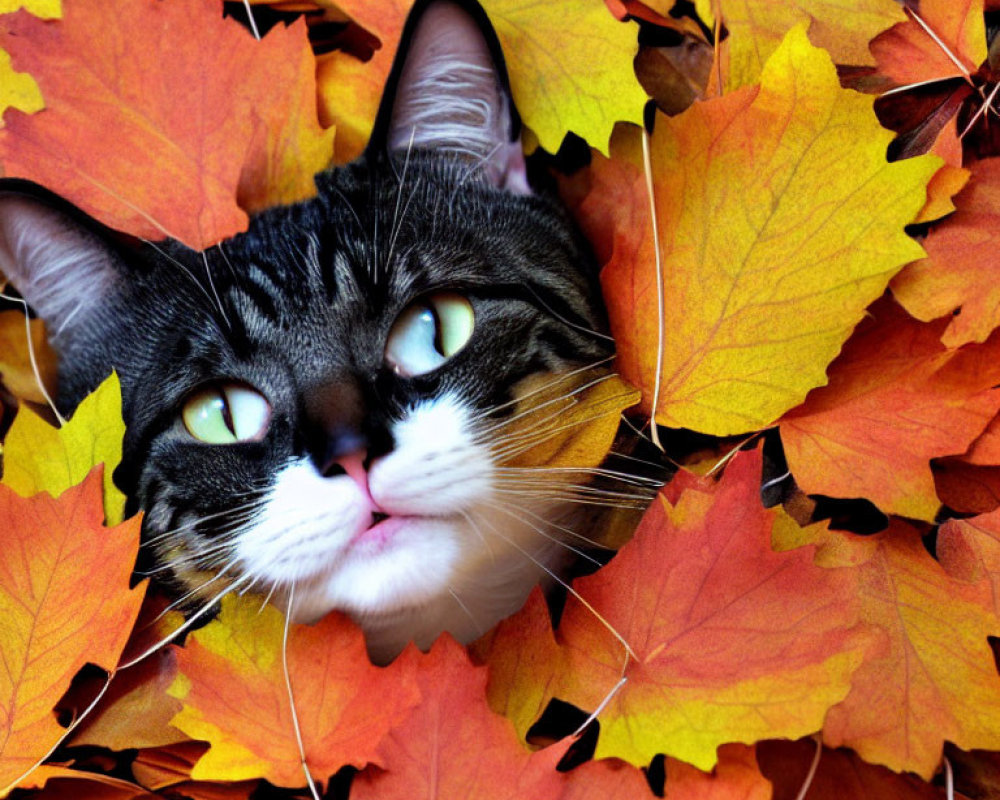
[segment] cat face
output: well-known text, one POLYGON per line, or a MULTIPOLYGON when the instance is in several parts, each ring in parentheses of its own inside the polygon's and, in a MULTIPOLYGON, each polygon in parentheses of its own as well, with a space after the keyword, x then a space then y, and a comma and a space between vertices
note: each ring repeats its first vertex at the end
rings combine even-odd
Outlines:
POLYGON ((128 246, 44 193, 9 184, 0 199, 0 268, 45 318, 60 359, 60 402, 70 409, 114 367, 121 377, 127 434, 117 480, 144 514, 144 542, 157 571, 193 601, 206 602, 228 587, 276 596, 302 620, 339 608, 361 621, 375 657, 389 657, 413 637, 424 646, 444 629, 467 641, 518 607, 542 571, 557 564, 571 515, 566 474, 510 467, 525 425, 551 425, 554 406, 525 410, 540 385, 567 396, 603 372, 611 356, 592 259, 562 208, 548 196, 530 191, 502 77, 481 24, 450 3, 436 3, 408 25, 409 54, 395 66, 371 147, 356 163, 317 176, 317 198, 260 214, 241 235, 201 254, 174 242, 128 246))

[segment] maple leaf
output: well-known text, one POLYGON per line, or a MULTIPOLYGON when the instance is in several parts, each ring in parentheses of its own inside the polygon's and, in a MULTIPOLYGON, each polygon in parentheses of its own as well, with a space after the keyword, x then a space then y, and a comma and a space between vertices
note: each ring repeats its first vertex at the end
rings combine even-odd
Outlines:
POLYGON ((972 165, 972 176, 967 186, 955 199, 957 211, 930 231, 924 243, 928 257, 908 266, 892 282, 892 293, 913 316, 926 321, 960 310, 951 320, 941 339, 945 344, 953 348, 969 342, 983 342, 1000 323, 1000 293, 992 266, 997 247, 996 233, 1000 228, 1000 160, 982 160, 972 165))
POLYGON ((48 19, 56 19, 62 16, 61 0, 0 0, 0 15, 11 13, 22 8, 39 18, 48 19))
POLYGON ((790 470, 804 492, 842 497, 866 497, 884 511, 931 521, 939 506, 929 459, 964 452, 995 416, 1000 405, 1000 391, 993 388, 1000 380, 1000 335, 985 345, 955 350, 947 348, 939 342, 945 319, 929 325, 915 321, 889 299, 875 305, 829 369, 829 385, 813 391, 802 405, 785 415, 779 423, 790 470))
POLYGON ((700 17, 712 27, 717 9, 721 8, 722 19, 729 31, 729 66, 726 89, 730 90, 755 83, 761 75, 767 61, 780 45, 787 32, 797 26, 808 25, 810 39, 830 53, 834 61, 840 64, 862 65, 873 63, 867 44, 874 36, 906 18, 899 4, 890 0, 755 0, 751 2, 733 2, 729 0, 695 0, 695 6, 700 17))
MULTIPOLYGON (((896 800, 940 800, 943 796, 941 789, 921 781, 912 775, 899 775, 883 767, 867 764, 850 751, 824 748, 806 796, 811 800, 834 800, 874 798, 892 798, 896 800)), ((816 748, 816 742, 811 739, 796 742, 768 741, 757 744, 757 756, 762 772, 774 784, 774 797, 797 797, 805 784, 816 748)))
POLYGON ((56 382, 57 363, 55 355, 48 343, 43 323, 35 318, 29 321, 31 349, 29 350, 24 314, 16 311, 0 313, 0 378, 15 397, 44 405, 47 400, 40 387, 31 362, 31 351, 35 355, 43 385, 51 394, 56 382))
POLYGON ((27 114, 32 114, 44 108, 44 101, 37 84, 29 74, 15 71, 12 66, 10 56, 6 51, 0 49, 0 118, 8 108, 14 108, 27 114))
MULTIPOLYGON (((170 723, 194 739, 211 742, 212 748, 195 764, 192 779, 230 781, 262 777, 279 786, 296 787, 305 783, 288 697, 282 661, 283 618, 280 612, 256 598, 237 599, 228 595, 223 598, 219 618, 193 634, 184 648, 177 651, 179 674, 168 693, 182 701, 184 708, 170 723)), ((334 612, 314 626, 293 625, 289 631, 287 657, 307 764, 314 775, 323 780, 347 763, 360 767, 369 762, 379 763, 377 745, 420 699, 414 677, 412 653, 397 658, 389 668, 374 667, 368 660, 361 631, 345 617, 334 612)))
POLYGON ((770 800, 772 793, 770 784, 760 772, 755 755, 755 748, 737 744, 729 744, 720 746, 718 753, 718 762, 711 775, 675 759, 667 759, 665 767, 667 785, 670 798, 698 800, 770 800))
POLYGON ((117 375, 113 372, 98 388, 80 403, 71 419, 59 428, 53 427, 28 407, 21 408, 8 433, 4 444, 3 477, 1 483, 25 497, 44 491, 56 497, 82 481, 97 464, 104 464, 104 506, 108 521, 113 524, 122 520, 126 496, 112 483, 112 470, 120 463, 125 426, 121 414, 121 391, 117 375))
POLYGON ((350 161, 360 155, 368 142, 385 84, 395 56, 405 21, 414 0, 339 0, 337 5, 359 25, 376 36, 381 43, 368 62, 362 62, 346 52, 334 51, 320 56, 317 61, 317 79, 320 109, 320 118, 323 123, 336 126, 336 160, 341 163, 350 161))
MULTIPOLYGON (((615 759, 605 759, 598 761, 588 761, 569 772, 566 776, 566 785, 557 800, 643 800, 647 798, 651 800, 654 796, 642 772, 631 765, 615 759)), ((671 787, 671 797, 675 796, 673 787, 671 787)), ((684 795, 676 795, 682 800, 684 795)))
POLYGON ((852 678, 851 694, 829 711, 823 730, 824 742, 833 747, 851 747, 867 762, 882 764, 896 771, 912 771, 928 779, 938 767, 945 739, 963 748, 997 749, 1000 745, 1000 681, 987 637, 1000 634, 1000 620, 995 611, 991 583, 985 579, 972 583, 951 577, 925 550, 918 531, 897 519, 886 532, 866 537, 811 528, 804 539, 821 544, 816 559, 828 567, 851 566, 856 573, 863 620, 884 630, 886 642, 868 656, 852 678))
POLYGON ((124 646, 142 601, 145 585, 129 591, 128 584, 138 548, 138 520, 132 520, 110 530, 102 526, 100 470, 95 470, 81 485, 66 490, 58 500, 42 493, 23 500, 6 487, 0 485, 0 518, 3 522, 3 546, 0 550, 0 653, 5 668, 0 673, 0 789, 7 787, 48 754, 65 733, 51 711, 79 669, 88 662, 112 671, 124 646))
POLYGON ((659 382, 656 418, 659 423, 723 436, 767 426, 825 380, 824 370, 869 304, 880 295, 893 274, 922 251, 902 230, 925 202, 925 186, 939 162, 930 158, 887 164, 884 153, 891 135, 875 122, 869 99, 841 88, 827 53, 810 45, 802 29, 795 29, 767 63, 759 89, 746 89, 698 104, 675 118, 659 117, 652 139, 652 162, 662 254, 665 307, 662 372, 657 377, 658 327, 656 272, 643 184, 638 170, 631 170, 632 202, 622 208, 616 191, 606 203, 598 196, 582 211, 616 219, 613 256, 601 275, 623 378, 643 389, 643 409, 650 412, 659 382))
MULTIPOLYGON (((851 673, 859 666, 866 638, 856 630, 855 579, 848 570, 824 570, 813 566, 811 548, 779 554, 770 549, 772 527, 793 524, 780 510, 765 510, 758 499, 761 453, 739 453, 731 462, 717 487, 686 490, 672 509, 662 497, 651 507, 633 538, 604 569, 574 584, 580 598, 570 597, 559 628, 557 652, 535 635, 518 643, 510 636, 507 644, 553 654, 543 663, 506 672, 518 678, 519 686, 491 685, 493 701, 512 690, 538 693, 538 688, 587 710, 603 706, 596 757, 618 757, 640 766, 661 752, 708 770, 715 764, 719 744, 777 736, 795 736, 820 729, 825 711, 847 694, 851 673), (608 625, 629 644, 634 657, 629 657, 608 625)), ((517 709, 538 705, 538 701, 513 698, 504 704, 517 709)), ((540 623, 527 621, 525 631, 536 631, 540 623)), ((495 645, 489 663, 501 657, 495 645)), ((508 665, 518 660, 506 654, 508 665)))
POLYGON ((46 111, 28 115, 9 110, 0 137, 0 159, 8 176, 27 178, 52 188, 109 226, 149 239, 170 235, 199 250, 246 228, 247 215, 237 204, 237 188, 252 208, 314 194, 312 174, 326 166, 332 154, 332 132, 319 130, 311 84, 313 67, 304 22, 272 32, 259 43, 235 20, 222 17, 222 3, 176 2, 166 4, 118 0, 102 4, 68 3, 63 20, 46 23, 23 12, 3 18, 0 43, 11 55, 16 68, 29 71, 39 84, 46 102, 46 111), (262 178, 266 184, 248 190, 247 180, 262 178), (283 171, 290 163, 296 170, 290 175, 283 171))
POLYGON ((418 796, 446 800, 461 796, 495 800, 549 800, 557 795, 565 780, 555 767, 570 745, 570 739, 533 753, 518 741, 510 722, 492 711, 485 700, 486 669, 472 667, 464 650, 445 634, 420 661, 416 676, 422 699, 406 721, 394 727, 379 747, 379 768, 370 767, 355 778, 350 796, 355 800, 394 800, 418 796))
POLYGON ((256 780, 220 783, 191 780, 191 770, 209 747, 203 742, 187 741, 168 746, 141 750, 132 763, 131 770, 139 784, 160 796, 172 796, 177 795, 194 800, 247 800, 261 783, 256 780))
POLYGON ((991 587, 992 603, 995 614, 1000 615, 1000 512, 996 511, 969 519, 948 520, 939 528, 935 551, 942 566, 949 575, 964 582, 976 584, 986 579, 991 587))
POLYGON ((515 407, 510 423, 503 426, 502 433, 507 455, 502 462, 504 467, 535 467, 555 470, 565 468, 576 470, 599 465, 608 454, 620 425, 622 412, 639 401, 639 392, 614 375, 593 378, 592 374, 549 376, 524 382, 514 394, 524 399, 515 407))
POLYGON ((948 77, 974 74, 987 57, 987 41, 982 0, 921 0, 918 15, 911 13, 909 17, 873 40, 871 44, 871 52, 876 62, 879 73, 887 77, 897 86, 922 83, 948 77))

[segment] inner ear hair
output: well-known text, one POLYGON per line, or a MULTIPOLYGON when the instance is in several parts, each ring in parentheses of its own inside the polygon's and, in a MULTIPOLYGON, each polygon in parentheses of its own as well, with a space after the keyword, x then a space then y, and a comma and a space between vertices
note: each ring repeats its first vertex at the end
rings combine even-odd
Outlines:
POLYGON ((50 338, 56 342, 76 322, 87 316, 87 310, 94 308, 110 294, 115 284, 117 256, 94 228, 87 225, 83 214, 47 191, 23 181, 0 180, 0 270, 26 301, 46 322, 50 338))
POLYGON ((480 167, 483 175, 495 185, 520 194, 529 192, 519 134, 519 121, 510 98, 505 71, 496 37, 479 6, 464 6, 452 0, 435 0, 417 5, 404 31, 404 40, 392 72, 374 138, 384 137, 384 147, 390 151, 405 151, 412 147, 449 153, 480 167))

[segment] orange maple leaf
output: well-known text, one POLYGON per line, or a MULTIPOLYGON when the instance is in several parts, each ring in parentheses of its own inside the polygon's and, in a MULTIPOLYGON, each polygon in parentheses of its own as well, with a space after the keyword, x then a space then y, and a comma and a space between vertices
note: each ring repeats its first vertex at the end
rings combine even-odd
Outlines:
MULTIPOLYGON (((193 634, 177 654, 179 675, 169 692, 183 702, 184 708, 171 723, 191 737, 213 744, 192 771, 192 779, 229 781, 262 777, 280 786, 295 787, 305 784, 282 661, 283 616, 272 606, 262 606, 259 598, 246 598, 239 603, 231 596, 223 597, 221 617, 193 634)), ((292 683, 306 760, 312 774, 322 781, 346 764, 358 766, 380 761, 376 747, 388 731, 405 717, 420 698, 413 674, 413 653, 401 655, 389 668, 374 667, 368 659, 361 630, 342 615, 332 613, 314 626, 296 625, 290 629, 287 650, 288 672, 292 683)))
POLYGON ((94 469, 83 483, 66 491, 56 500, 44 493, 23 500, 6 487, 0 485, 0 518, 3 522, 3 545, 0 549, 0 654, 5 669, 0 670, 0 790, 18 779, 48 754, 65 733, 51 711, 84 663, 93 663, 109 671, 114 669, 139 610, 146 585, 129 591, 128 586, 139 543, 139 522, 137 517, 111 529, 103 527, 104 511, 101 496, 101 469, 94 469))
POLYGON ((957 211, 932 229, 924 242, 928 257, 908 266, 892 281, 892 291, 903 306, 918 319, 928 321, 957 311, 942 334, 942 341, 952 348, 971 342, 984 342, 1000 324, 1000 286, 996 279, 995 258, 1000 242, 1000 159, 976 161, 971 167, 972 175, 967 186, 954 198, 957 211))
POLYGON ((993 388, 1000 380, 1000 335, 982 346, 949 350, 938 340, 947 321, 924 324, 914 320, 889 299, 872 306, 869 318, 863 321, 829 370, 829 385, 813 391, 802 405, 785 415, 779 423, 789 467, 804 492, 842 497, 866 497, 884 511, 931 521, 939 506, 929 459, 963 452, 989 423, 1000 406, 1000 391, 993 388))
POLYGON ((332 131, 322 132, 316 119, 313 62, 304 22, 272 32, 259 43, 235 20, 222 17, 222 2, 157 2, 118 0, 97 5, 67 1, 63 20, 44 22, 22 11, 4 18, 0 24, 0 46, 10 53, 16 68, 30 72, 40 85, 47 107, 34 115, 9 110, 0 133, 0 159, 7 176, 29 178, 54 190, 110 226, 147 239, 172 236, 199 250, 246 228, 247 212, 237 204, 237 192, 249 209, 303 198, 315 192, 311 177, 332 158, 332 131))
POLYGON ((773 528, 796 525, 779 510, 764 510, 758 497, 762 455, 757 451, 735 456, 718 486, 704 483, 685 491, 673 508, 662 498, 650 509, 633 538, 604 569, 574 584, 581 599, 569 598, 558 633, 558 648, 538 632, 541 624, 516 617, 506 625, 506 641, 495 641, 488 659, 497 681, 490 688, 495 708, 503 695, 514 695, 502 704, 514 709, 543 705, 538 698, 558 697, 586 710, 602 707, 596 757, 614 756, 642 766, 661 751, 707 770, 715 763, 717 746, 730 741, 752 742, 768 736, 795 736, 820 729, 825 711, 848 693, 850 674, 859 666, 866 641, 857 625, 856 578, 847 570, 825 570, 813 565, 811 548, 776 554, 769 545, 773 528), (516 638, 518 624, 532 632, 531 638, 516 638), (609 626, 630 645, 630 656, 609 626))
POLYGON ((381 768, 369 767, 354 780, 351 793, 352 800, 408 800, 416 794, 423 798, 446 800, 461 796, 487 800, 550 800, 558 796, 565 779, 555 768, 571 743, 568 739, 534 753, 520 743, 510 722, 489 709, 485 696, 486 670, 473 667, 463 649, 446 634, 419 661, 417 678, 422 700, 405 722, 393 728, 379 748, 381 768))

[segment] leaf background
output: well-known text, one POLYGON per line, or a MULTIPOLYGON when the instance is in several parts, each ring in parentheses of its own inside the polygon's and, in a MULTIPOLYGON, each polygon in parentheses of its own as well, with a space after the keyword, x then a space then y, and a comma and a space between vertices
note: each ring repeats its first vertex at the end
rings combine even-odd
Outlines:
MULTIPOLYGON (((588 167, 559 178, 562 192, 605 266, 603 284, 620 350, 620 370, 640 388, 644 412, 700 438, 662 430, 669 457, 683 466, 610 566, 579 582, 555 631, 539 596, 468 651, 444 638, 426 655, 411 650, 386 669, 366 664, 358 631, 340 617, 289 630, 291 678, 304 708, 305 766, 330 797, 452 796, 475 785, 477 797, 648 797, 791 798, 811 779, 810 797, 942 797, 945 765, 969 797, 999 786, 1000 692, 991 641, 1000 634, 996 595, 999 486, 993 272, 996 166, 983 105, 993 85, 981 3, 777 0, 699 2, 700 21, 668 2, 577 0, 548 6, 491 0, 485 4, 504 45, 529 144, 555 153, 569 132, 593 149, 588 167), (963 79, 946 47, 985 90, 955 94, 956 118, 928 117, 909 83, 963 79), (919 148, 941 154, 889 163, 877 113, 895 129, 924 126, 919 148), (638 127, 648 92, 658 107, 647 169, 638 127), (781 505, 764 509, 759 491, 787 466, 781 505), (552 698, 578 706, 544 734, 545 709, 552 698), (325 707, 349 696, 369 735, 325 707), (661 80, 656 71, 682 51, 682 82, 661 80), (593 711, 598 721, 579 742, 566 738, 593 711), (632 67, 640 43, 647 66, 642 89, 632 67), (898 90, 878 101, 844 86, 898 90), (842 511, 860 498, 867 512, 842 511), (325 736, 348 744, 316 747, 325 736)), ((200 247, 238 231, 255 209, 308 196, 313 173, 362 149, 409 3, 324 3, 290 24, 278 23, 258 42, 215 2, 66 3, 0 3, 0 162, 2 174, 39 180, 114 227, 151 238, 170 233, 200 247), (333 49, 316 58, 313 48, 330 22, 342 24, 333 49)), ((32 596, 15 577, 45 569, 45 552, 88 535, 113 545, 118 560, 68 570, 78 600, 109 599, 83 656, 53 655, 58 671, 25 673, 46 691, 0 708, 0 784, 15 781, 37 761, 53 756, 20 785, 43 797, 267 797, 275 784, 309 796, 279 663, 282 622, 277 611, 228 604, 219 620, 136 668, 128 655, 92 718, 84 713, 105 678, 71 679, 87 659, 112 672, 143 592, 128 587, 129 546, 115 544, 122 499, 107 478, 120 457, 121 418, 113 379, 57 431, 41 406, 17 310, 0 311, 0 375, 22 405, 6 433, 0 531, 5 558, 0 584, 12 609, 32 596), (28 709, 45 733, 20 724, 28 709), (105 463, 103 493, 91 468, 105 463)), ((150 600, 133 636, 133 655, 168 635, 150 600)), ((31 627, 10 613, 0 643, 6 674, 31 627)), ((610 439, 606 425, 575 445, 596 463, 610 439)), ((44 625, 65 625, 49 610, 44 625)))

